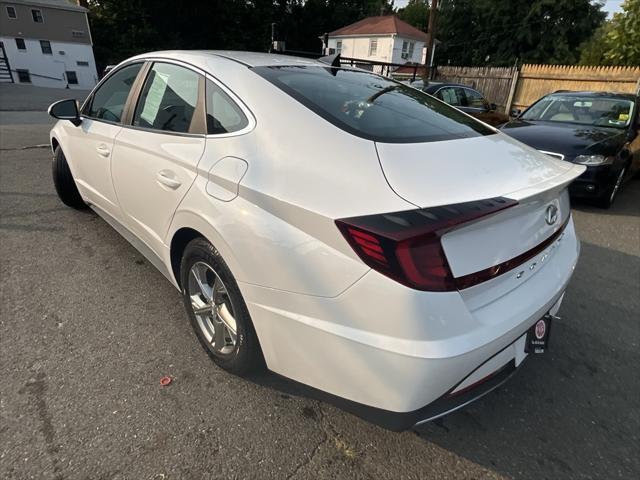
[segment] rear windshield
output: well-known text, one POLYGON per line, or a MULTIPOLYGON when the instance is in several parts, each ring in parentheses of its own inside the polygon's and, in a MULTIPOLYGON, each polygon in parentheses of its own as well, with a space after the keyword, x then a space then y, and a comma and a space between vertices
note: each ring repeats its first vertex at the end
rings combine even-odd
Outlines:
POLYGON ((421 91, 383 77, 362 71, 311 66, 270 66, 266 67, 255 67, 253 70, 320 116, 342 129, 355 135, 379 142, 400 143, 428 142, 475 137, 496 132, 452 107, 421 91))

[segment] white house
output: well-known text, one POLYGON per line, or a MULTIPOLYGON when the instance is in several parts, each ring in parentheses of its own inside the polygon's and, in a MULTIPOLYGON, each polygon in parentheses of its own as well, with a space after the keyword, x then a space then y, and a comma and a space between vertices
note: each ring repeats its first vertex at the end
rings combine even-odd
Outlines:
POLYGON ((98 80, 87 13, 87 9, 67 0, 0 0, 0 81, 30 84, 47 87, 89 89, 96 85, 98 80))
POLYGON ((424 63, 425 45, 428 38, 426 33, 421 31, 396 17, 396 16, 383 16, 369 17, 347 26, 343 27, 328 34, 328 48, 333 49, 344 57, 401 64, 410 63, 424 63))

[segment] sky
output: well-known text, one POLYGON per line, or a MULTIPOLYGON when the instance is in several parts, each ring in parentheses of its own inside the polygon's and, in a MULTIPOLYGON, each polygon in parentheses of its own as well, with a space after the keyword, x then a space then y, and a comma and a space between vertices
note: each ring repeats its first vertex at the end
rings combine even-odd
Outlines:
MULTIPOLYGON (((613 13, 621 11, 621 6, 624 0, 605 0, 604 10, 608 13, 610 18, 613 13)), ((397 7, 401 7, 405 6, 408 2, 408 0, 395 0, 393 4, 397 7)))

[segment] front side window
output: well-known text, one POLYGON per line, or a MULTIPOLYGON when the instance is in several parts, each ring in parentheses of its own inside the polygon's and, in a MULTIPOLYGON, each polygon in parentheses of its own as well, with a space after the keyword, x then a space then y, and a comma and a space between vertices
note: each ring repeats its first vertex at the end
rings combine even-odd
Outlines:
POLYGON ((17 49, 20 50, 26 50, 26 45, 24 39, 20 38, 16 38, 15 40, 17 49))
POLYGON ((251 69, 320 116, 343 130, 358 136, 380 142, 403 143, 424 142, 474 137, 491 134, 493 130, 453 108, 416 89, 380 76, 356 70, 329 68, 311 66, 305 67, 299 66, 271 67, 255 67, 251 69))
POLYGON ((369 56, 376 56, 377 54, 377 39, 371 39, 369 43, 369 56))
POLYGON ((96 119, 100 119, 112 122, 121 122, 122 115, 129 93, 142 66, 141 62, 123 67, 107 78, 94 94, 87 112, 87 116, 96 119))
POLYGON ((16 19, 17 17, 15 7, 11 6, 7 6, 6 9, 8 17, 12 19, 16 19))
POLYGON ((220 134, 229 133, 241 130, 248 125, 248 120, 240 108, 222 89, 212 82, 207 79, 206 86, 206 114, 207 132, 210 134, 220 134))
POLYGON ((75 71, 67 71, 65 72, 66 76, 68 85, 69 84, 78 84, 78 82, 77 75, 75 71))
POLYGON ((50 41, 44 40, 40 40, 40 44, 41 48, 43 54, 51 55, 52 54, 52 50, 50 41))
POLYGON ((634 105, 633 101, 623 98, 596 96, 564 95, 558 94, 544 97, 528 109, 520 118, 524 120, 533 121, 559 122, 618 128, 628 128, 632 118, 634 105))
POLYGON ((32 9, 32 17, 34 22, 37 23, 43 23, 43 16, 41 10, 36 9, 32 9))
POLYGON ((29 70, 25 69, 16 69, 16 74, 17 72, 19 82, 22 83, 31 83, 30 73, 29 70))
POLYGON ((184 133, 189 132, 196 108, 198 97, 199 74, 180 66, 164 63, 155 63, 149 73, 136 108, 133 120, 133 125, 140 127, 165 131, 184 133))
POLYGON ((477 108, 481 109, 485 107, 486 102, 480 93, 474 90, 470 89, 464 89, 466 100, 467 106, 473 108, 477 108))

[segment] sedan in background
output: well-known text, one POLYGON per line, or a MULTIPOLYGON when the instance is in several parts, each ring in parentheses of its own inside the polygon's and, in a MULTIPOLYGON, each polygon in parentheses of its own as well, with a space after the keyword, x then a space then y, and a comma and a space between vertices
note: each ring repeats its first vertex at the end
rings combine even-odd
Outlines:
POLYGON ((497 111, 497 106, 493 103, 489 103, 483 94, 476 90, 465 85, 446 83, 432 83, 422 89, 426 93, 432 95, 448 104, 453 106, 475 117, 484 122, 494 126, 499 126, 509 121, 509 117, 505 114, 497 111))
POLYGON ((517 118, 501 128, 505 133, 553 157, 576 164, 584 165, 588 168, 570 187, 572 195, 594 199, 597 204, 605 208, 612 205, 624 182, 640 169, 639 100, 637 95, 605 92, 556 92, 540 99, 517 118))

